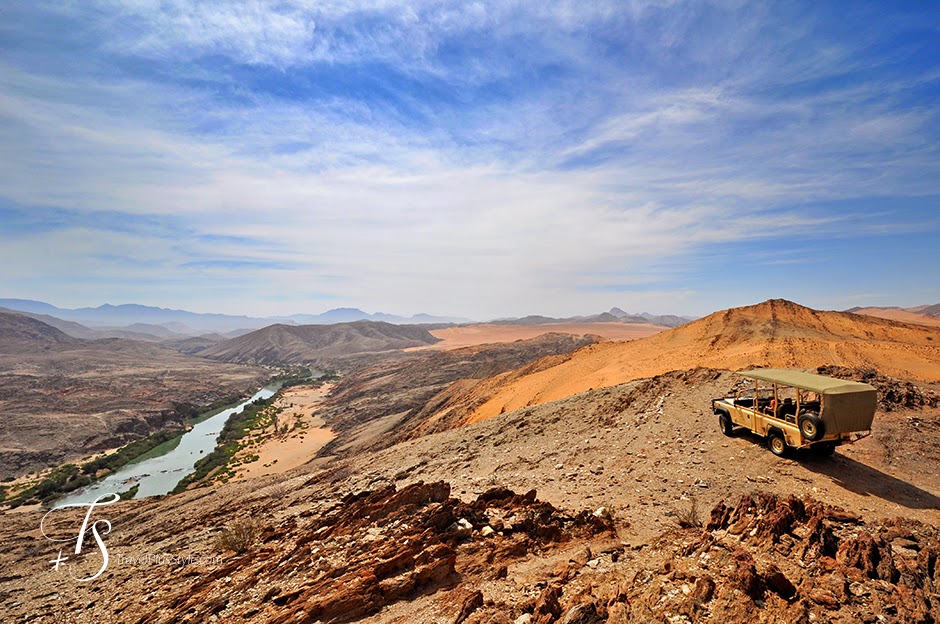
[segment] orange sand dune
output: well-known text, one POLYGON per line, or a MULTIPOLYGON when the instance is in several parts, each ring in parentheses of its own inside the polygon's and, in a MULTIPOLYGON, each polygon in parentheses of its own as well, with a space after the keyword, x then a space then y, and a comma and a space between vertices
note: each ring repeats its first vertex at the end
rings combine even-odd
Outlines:
POLYGON ((529 339, 552 332, 578 335, 595 334, 609 340, 624 341, 647 337, 668 329, 659 325, 610 322, 581 323, 577 322, 561 322, 535 325, 518 325, 489 323, 447 328, 431 331, 430 333, 443 341, 429 347, 420 347, 420 349, 430 348, 447 350, 483 344, 511 342, 529 339))
POLYGON ((675 370, 703 367, 737 370, 754 366, 809 368, 827 364, 874 368, 886 374, 928 381, 940 381, 940 330, 848 313, 815 311, 784 300, 772 300, 758 305, 719 312, 680 327, 632 342, 607 342, 594 344, 548 362, 538 361, 525 367, 482 381, 449 400, 445 410, 468 414, 463 422, 469 423, 487 419, 502 412, 554 400, 594 388, 606 387, 675 370))
MULTIPOLYGON (((927 325, 936 327, 940 327, 940 318, 924 314, 917 314, 916 308, 912 309, 865 308, 854 311, 857 314, 864 315, 893 320, 908 323, 927 325)), ((928 306, 921 306, 922 309, 928 306)))

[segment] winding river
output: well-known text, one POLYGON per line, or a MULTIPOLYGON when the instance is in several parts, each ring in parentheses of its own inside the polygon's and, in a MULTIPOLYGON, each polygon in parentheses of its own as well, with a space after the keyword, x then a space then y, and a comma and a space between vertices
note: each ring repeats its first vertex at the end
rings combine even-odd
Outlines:
POLYGON ((76 503, 90 503, 103 494, 127 491, 136 484, 140 486, 135 498, 139 498, 167 494, 186 476, 194 471, 194 463, 215 448, 218 436, 229 417, 242 411, 246 405, 259 398, 264 399, 273 396, 278 386, 267 386, 256 392, 252 397, 236 406, 222 411, 194 425, 192 429, 176 439, 159 446, 101 480, 73 492, 55 501, 54 506, 76 503))

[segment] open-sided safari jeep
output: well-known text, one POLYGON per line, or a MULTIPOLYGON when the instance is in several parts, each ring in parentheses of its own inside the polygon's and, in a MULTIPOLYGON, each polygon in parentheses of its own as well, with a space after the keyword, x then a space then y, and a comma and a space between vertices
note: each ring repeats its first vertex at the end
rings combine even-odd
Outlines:
POLYGON ((838 445, 866 436, 870 431, 877 403, 876 389, 867 384, 785 369, 756 369, 739 372, 740 375, 754 380, 754 386, 739 397, 712 399, 713 412, 719 417, 719 425, 724 435, 731 435, 735 426, 743 427, 765 438, 769 448, 775 455, 784 456, 793 448, 810 448, 825 454, 831 454, 838 445))

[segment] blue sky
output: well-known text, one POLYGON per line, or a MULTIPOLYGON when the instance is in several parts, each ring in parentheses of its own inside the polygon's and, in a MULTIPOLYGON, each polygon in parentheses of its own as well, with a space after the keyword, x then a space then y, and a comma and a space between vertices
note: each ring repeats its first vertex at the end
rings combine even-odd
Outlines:
POLYGON ((423 312, 485 318, 524 314, 572 315, 609 309, 697 314, 780 296, 826 310, 862 305, 914 305, 940 302, 940 14, 934 3, 706 2, 523 2, 143 0, 59 2, 9 0, 0 11, 0 296, 41 299, 62 307, 131 302, 190 310, 265 315, 316 312, 341 305, 400 314, 423 312))

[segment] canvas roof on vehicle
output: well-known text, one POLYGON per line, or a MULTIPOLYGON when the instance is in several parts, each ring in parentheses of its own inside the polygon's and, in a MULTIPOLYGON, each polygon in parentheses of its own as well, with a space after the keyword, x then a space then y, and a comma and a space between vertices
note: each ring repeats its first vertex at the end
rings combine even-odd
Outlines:
POLYGON ((737 373, 743 376, 813 391, 825 395, 845 394, 865 392, 874 392, 875 388, 868 384, 835 378, 788 369, 771 369, 756 369, 741 371, 737 373))

